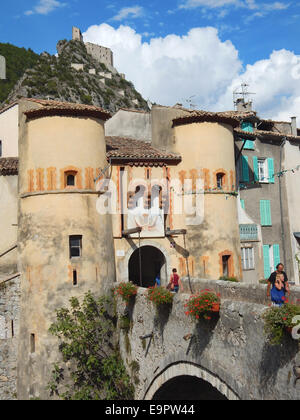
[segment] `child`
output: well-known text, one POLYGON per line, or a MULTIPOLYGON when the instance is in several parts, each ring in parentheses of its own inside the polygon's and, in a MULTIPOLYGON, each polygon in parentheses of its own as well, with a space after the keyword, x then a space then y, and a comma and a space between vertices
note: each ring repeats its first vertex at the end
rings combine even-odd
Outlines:
POLYGON ((271 299, 274 306, 278 306, 281 307, 285 302, 285 294, 284 275, 282 274, 277 274, 276 277, 275 283, 273 288, 271 291, 271 299))

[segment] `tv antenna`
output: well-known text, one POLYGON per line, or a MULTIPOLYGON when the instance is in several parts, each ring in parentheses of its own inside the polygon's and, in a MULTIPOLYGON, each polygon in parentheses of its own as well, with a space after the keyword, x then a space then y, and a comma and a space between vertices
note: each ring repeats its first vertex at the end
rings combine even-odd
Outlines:
POLYGON ((233 92, 233 100, 235 108, 236 109, 238 104, 241 100, 242 99, 244 104, 251 102, 248 98, 249 98, 250 95, 254 95, 257 93, 254 93, 248 92, 249 85, 246 83, 242 83, 241 86, 241 90, 242 91, 238 92, 239 88, 236 88, 233 92))
POLYGON ((197 96, 195 95, 190 96, 188 99, 183 100, 187 103, 188 103, 190 109, 195 109, 197 105, 193 103, 192 97, 193 98, 197 96))

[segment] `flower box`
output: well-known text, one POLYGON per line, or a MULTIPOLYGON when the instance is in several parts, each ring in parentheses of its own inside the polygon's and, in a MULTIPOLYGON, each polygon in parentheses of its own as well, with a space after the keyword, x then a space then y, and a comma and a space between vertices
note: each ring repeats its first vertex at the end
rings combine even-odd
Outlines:
POLYGON ((220 295, 215 293, 215 292, 208 289, 200 291, 200 294, 197 294, 190 297, 185 306, 188 310, 184 313, 195 320, 200 320, 198 319, 202 318, 209 320, 213 317, 212 316, 220 312, 220 295))

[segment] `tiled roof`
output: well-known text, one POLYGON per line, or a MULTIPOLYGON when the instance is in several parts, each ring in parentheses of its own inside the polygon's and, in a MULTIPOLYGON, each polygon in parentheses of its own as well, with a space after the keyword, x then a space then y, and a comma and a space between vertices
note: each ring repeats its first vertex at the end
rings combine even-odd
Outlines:
POLYGON ((0 174, 1 176, 12 175, 17 175, 18 173, 18 158, 12 157, 8 158, 0 158, 0 174))
POLYGON ((135 162, 140 161, 145 161, 168 162, 173 161, 179 163, 181 160, 181 156, 174 153, 166 153, 152 147, 151 144, 141 141, 128 138, 116 137, 106 137, 107 153, 107 158, 114 160, 123 160, 135 162))
POLYGON ((238 135, 239 137, 251 140, 255 140, 256 138, 263 139, 275 140, 280 141, 284 138, 287 138, 288 140, 300 142, 300 136, 295 136, 277 132, 260 130, 255 130, 253 133, 245 131, 241 129, 235 127, 234 132, 234 133, 238 135))
POLYGON ((199 122, 217 122, 230 125, 234 128, 240 126, 240 118, 232 112, 217 112, 197 111, 195 110, 193 111, 186 112, 173 120, 173 126, 177 126, 187 124, 199 122))
POLYGON ((26 98, 27 101, 34 102, 43 106, 38 108, 29 110, 24 113, 29 118, 37 118, 42 116, 61 115, 84 116, 88 116, 101 119, 105 121, 111 117, 111 114, 107 111, 99 107, 94 106, 75 103, 62 102, 58 101, 50 100, 46 100, 30 98, 28 99, 26 98))

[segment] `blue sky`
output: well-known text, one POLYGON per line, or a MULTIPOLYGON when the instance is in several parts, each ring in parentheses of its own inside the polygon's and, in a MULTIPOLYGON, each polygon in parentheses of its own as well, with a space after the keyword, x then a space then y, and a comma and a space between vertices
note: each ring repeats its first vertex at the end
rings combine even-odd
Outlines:
POLYGON ((231 107, 233 90, 242 82, 249 82, 252 91, 256 92, 256 105, 261 114, 268 116, 286 118, 289 113, 300 114, 300 44, 300 0, 155 0, 146 1, 124 0, 12 0, 8 2, 1 1, 0 28, 0 42, 8 42, 21 47, 31 48, 38 53, 46 51, 54 55, 57 41, 61 39, 71 39, 72 25, 80 27, 86 40, 104 45, 113 49, 118 70, 126 73, 128 79, 133 81, 138 89, 145 97, 157 102, 168 104, 195 95, 197 106, 210 109, 231 107), (286 78, 286 72, 292 70, 292 74, 286 78))
POLYGON ((121 24, 129 25, 141 34, 146 34, 145 39, 151 35, 156 37, 171 34, 183 35, 187 33, 190 28, 197 27, 213 26, 219 29, 219 35, 222 40, 230 39, 238 50, 242 61, 246 63, 252 63, 267 56, 275 49, 285 48, 300 54, 299 38, 300 34, 300 1, 282 1, 278 2, 270 0, 256 1, 257 8, 247 6, 245 2, 232 0, 159 0, 146 1, 122 0, 109 1, 105 0, 12 0, 8 2, 1 2, 0 27, 0 41, 13 43, 13 45, 29 47, 39 53, 45 50, 54 54, 56 42, 60 39, 70 38, 72 24, 80 27, 83 31, 92 25, 105 22, 115 27, 121 24), (210 4, 215 7, 209 7, 205 4, 210 4), (125 10, 122 16, 121 9, 125 10))

